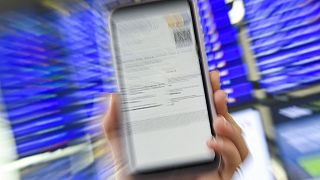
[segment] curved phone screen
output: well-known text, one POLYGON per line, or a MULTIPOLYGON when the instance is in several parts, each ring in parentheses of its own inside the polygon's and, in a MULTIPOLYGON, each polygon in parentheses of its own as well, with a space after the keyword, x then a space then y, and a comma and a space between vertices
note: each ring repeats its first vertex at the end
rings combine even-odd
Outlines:
POLYGON ((112 26, 115 50, 116 62, 118 66, 119 87, 122 94, 122 111, 128 134, 131 166, 136 170, 147 169, 154 169, 179 166, 185 164, 213 161, 215 155, 206 147, 206 141, 212 136, 210 126, 210 116, 207 106, 206 94, 203 79, 190 6, 187 1, 166 1, 124 8, 115 12, 112 18, 112 26))

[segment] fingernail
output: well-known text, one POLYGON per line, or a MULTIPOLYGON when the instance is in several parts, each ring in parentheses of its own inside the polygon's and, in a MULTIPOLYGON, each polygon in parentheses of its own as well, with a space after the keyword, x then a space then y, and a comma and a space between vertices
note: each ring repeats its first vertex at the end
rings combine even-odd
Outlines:
POLYGON ((209 145, 213 143, 213 144, 217 144, 215 137, 211 136, 213 137, 210 137, 207 141, 207 145, 209 145))
POLYGON ((208 147, 210 145, 211 141, 212 140, 208 140, 207 143, 208 147))
POLYGON ((210 144, 211 142, 215 142, 215 141, 214 137, 210 137, 207 141, 207 144, 210 144))
POLYGON ((107 103, 107 108, 110 110, 112 106, 112 102, 113 96, 112 94, 108 94, 106 99, 107 103))
POLYGON ((214 136, 212 136, 211 139, 212 141, 216 142, 216 140, 214 136))
POLYGON ((218 146, 223 147, 224 144, 223 139, 220 138, 216 138, 216 141, 215 141, 218 146))
POLYGON ((226 92, 226 100, 228 103, 229 96, 228 92, 227 94, 226 92))

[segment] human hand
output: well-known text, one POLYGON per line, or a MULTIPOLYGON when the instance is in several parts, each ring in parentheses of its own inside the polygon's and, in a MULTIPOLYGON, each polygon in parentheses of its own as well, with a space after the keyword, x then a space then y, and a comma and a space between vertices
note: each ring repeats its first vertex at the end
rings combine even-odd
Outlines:
MULTIPOLYGON (((171 174, 170 179, 217 179, 226 180, 231 179, 234 174, 239 167, 241 163, 245 160, 248 155, 248 149, 242 136, 240 127, 235 122, 228 112, 227 105, 227 98, 225 93, 220 88, 219 73, 215 71, 210 73, 211 86, 214 92, 213 95, 213 99, 218 117, 214 120, 213 127, 217 136, 207 142, 208 148, 222 156, 222 163, 219 168, 211 171, 212 172, 193 173, 189 171, 184 174, 171 174)), ((113 158, 115 167, 115 175, 117 179, 124 180, 134 179, 132 176, 128 175, 122 153, 121 134, 119 126, 118 95, 112 94, 110 97, 109 107, 108 112, 104 120, 104 129, 113 154, 113 158)), ((169 177, 165 178, 169 179, 169 177)))

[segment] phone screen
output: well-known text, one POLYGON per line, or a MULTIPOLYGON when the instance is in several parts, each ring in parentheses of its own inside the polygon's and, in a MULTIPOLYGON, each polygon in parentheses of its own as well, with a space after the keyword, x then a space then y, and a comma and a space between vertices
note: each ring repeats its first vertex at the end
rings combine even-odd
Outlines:
POLYGON ((195 34, 191 9, 189 2, 185 0, 174 1, 170 0, 123 8, 114 13, 111 22, 118 76, 119 86, 122 97, 122 112, 128 138, 131 164, 135 169, 153 169, 178 166, 186 164, 213 161, 215 156, 207 147, 206 142, 212 135, 210 126, 211 116, 207 100, 206 84, 201 69, 201 60, 195 34))

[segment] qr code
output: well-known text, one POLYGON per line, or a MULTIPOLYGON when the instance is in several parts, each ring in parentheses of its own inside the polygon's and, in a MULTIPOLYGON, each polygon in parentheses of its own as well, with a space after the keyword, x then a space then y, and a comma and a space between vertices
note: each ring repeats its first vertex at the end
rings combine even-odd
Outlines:
POLYGON ((192 43, 192 39, 190 29, 184 29, 178 28, 180 29, 174 29, 173 31, 175 42, 177 48, 187 47, 191 45, 192 43))

